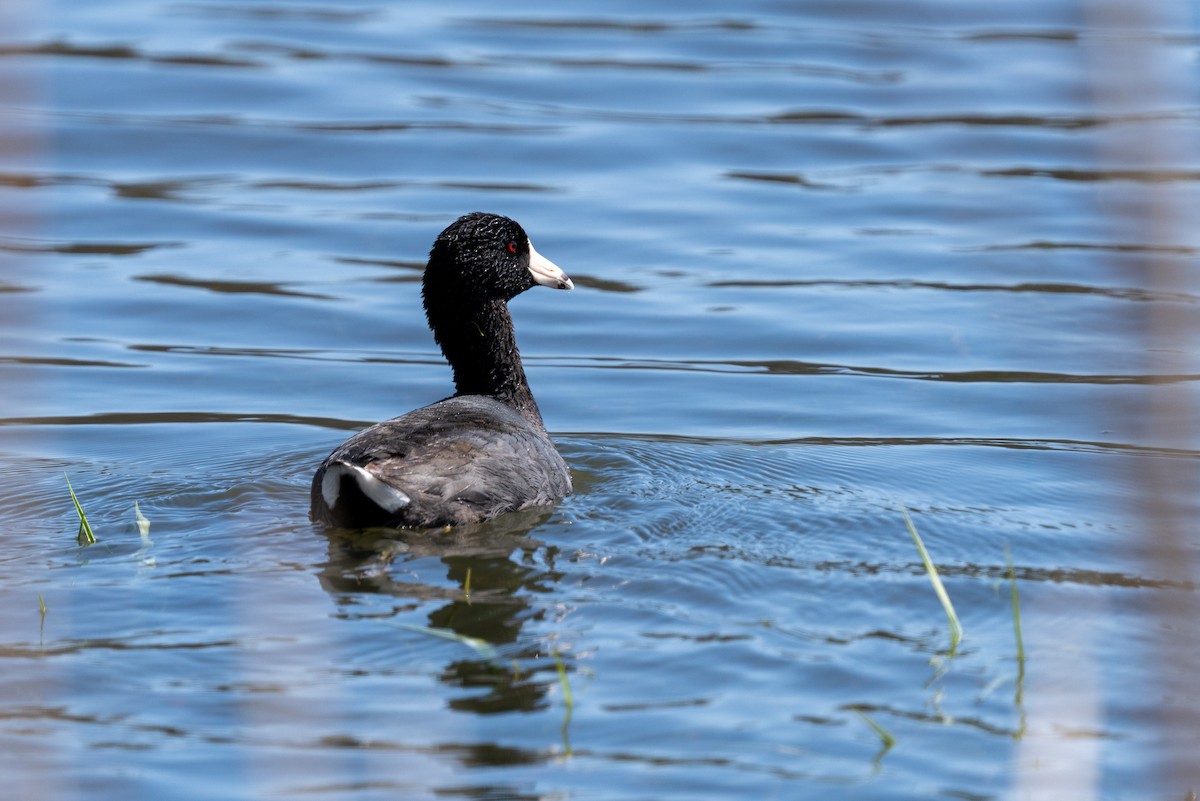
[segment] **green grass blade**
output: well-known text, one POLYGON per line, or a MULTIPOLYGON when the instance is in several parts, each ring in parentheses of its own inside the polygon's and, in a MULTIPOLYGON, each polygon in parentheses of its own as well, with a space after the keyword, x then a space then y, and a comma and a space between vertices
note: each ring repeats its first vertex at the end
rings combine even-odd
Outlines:
POLYGON ((80 521, 80 526, 77 538, 81 545, 88 544, 93 544, 97 541, 89 524, 83 509, 74 492, 68 477, 64 472, 64 477, 68 486, 70 496, 80 521))
POLYGON ((561 728, 561 734, 565 756, 569 757, 573 755, 573 750, 570 743, 569 734, 570 725, 573 714, 574 702, 567 671, 560 653, 556 648, 552 654, 554 658, 559 681, 562 688, 564 701, 564 716, 561 728))
POLYGON ((932 560, 906 509, 901 506, 901 511, 910 534, 916 546, 934 589, 945 611, 949 623, 951 639, 950 655, 954 654, 963 636, 963 630, 953 606, 932 560))
POLYGON ((38 597, 40 613, 42 618, 44 618, 47 612, 43 597, 41 593, 38 593, 38 597))
POLYGON ((864 712, 858 709, 852 710, 873 730, 880 739, 883 745, 885 751, 893 747, 896 741, 893 735, 864 712))
POLYGON ((573 709, 574 703, 572 692, 564 662, 559 652, 555 650, 553 655, 559 680, 563 691, 564 703, 568 709, 573 709))

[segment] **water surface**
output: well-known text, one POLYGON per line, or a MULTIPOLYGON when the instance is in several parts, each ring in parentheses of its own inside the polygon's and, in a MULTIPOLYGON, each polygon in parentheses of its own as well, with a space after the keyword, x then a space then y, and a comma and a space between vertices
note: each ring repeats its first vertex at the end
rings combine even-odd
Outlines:
POLYGON ((5 9, 0 44, 0 513, 0 763, 16 798, 652 799, 767 798, 1181 798, 1200 787, 1194 772, 1196 537, 1195 356, 1198 179, 1195 16, 1159 3, 1123 17, 1105 3, 913 4, 579 4, 199 2, 116 1, 5 9), (419 310, 419 277, 433 236, 458 215, 478 208, 512 215, 578 284, 575 293, 530 292, 512 303, 527 371, 547 423, 573 471, 577 493, 560 504, 452 532, 326 532, 307 521, 308 480, 322 457, 356 428, 446 396, 451 379, 419 310), (923 535, 967 631, 958 649, 901 517, 904 506, 923 535), (79 546, 67 472, 100 541, 79 546), (1025 660, 1019 661, 1010 580, 1018 587, 1025 660))

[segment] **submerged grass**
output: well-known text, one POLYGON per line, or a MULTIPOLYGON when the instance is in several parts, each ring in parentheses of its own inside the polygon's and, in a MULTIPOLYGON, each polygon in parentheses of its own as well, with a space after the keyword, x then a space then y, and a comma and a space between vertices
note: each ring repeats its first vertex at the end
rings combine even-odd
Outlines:
POLYGON ((1018 671, 1016 681, 1016 688, 1014 698, 1014 703, 1020 711, 1020 724, 1014 735, 1014 739, 1021 740, 1027 731, 1027 720, 1023 705, 1023 695, 1026 657, 1023 640, 1020 606, 1016 576, 1010 549, 1006 543, 1005 548, 1006 560, 1010 582, 1012 610, 1018 671))
POLYGON ((68 476, 64 473, 70 496, 80 521, 79 531, 77 535, 77 540, 80 545, 88 545, 96 543, 96 539, 82 507, 72 487, 68 476))
POLYGON ((556 649, 553 653, 553 655, 559 680, 563 691, 564 702, 568 710, 573 710, 574 704, 573 695, 565 665, 560 653, 556 649))
POLYGON ((1005 550, 1007 570, 1010 581, 1012 612, 1016 645, 1017 657, 1021 678, 1024 674, 1025 652, 1023 642, 1020 607, 1017 583, 1010 547, 1006 543, 1005 550))
POLYGON ((498 658, 498 654, 495 648, 485 640, 461 634, 449 629, 427 627, 397 622, 388 624, 404 629, 451 641, 458 642, 470 648, 482 658, 490 662, 495 662, 498 658))
POLYGON ((561 733, 565 757, 573 754, 569 739, 569 727, 572 719, 574 704, 573 696, 566 668, 560 652, 556 649, 553 653, 556 669, 563 694, 565 710, 561 733))
POLYGON ((916 546, 934 589, 945 611, 949 623, 951 639, 949 654, 954 655, 963 635, 963 630, 956 613, 935 566, 924 544, 911 519, 906 508, 901 507, 901 511, 908 530, 916 546))
POLYGON ((40 649, 44 636, 45 622, 47 611, 42 594, 39 591, 38 596, 39 608, 40 612, 39 625, 39 647, 40 649))

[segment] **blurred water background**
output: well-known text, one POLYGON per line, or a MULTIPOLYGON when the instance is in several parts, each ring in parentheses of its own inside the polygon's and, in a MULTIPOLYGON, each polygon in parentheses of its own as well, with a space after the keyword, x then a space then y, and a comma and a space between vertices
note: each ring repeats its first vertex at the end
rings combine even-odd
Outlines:
POLYGON ((230 0, 25 1, 0 7, 0 757, 8 797, 26 799, 909 799, 1183 799, 1200 788, 1196 773, 1196 393, 1198 128, 1196 7, 1191 3, 1005 2, 532 3, 230 0), (446 396, 451 378, 419 311, 419 276, 434 235, 459 214, 478 209, 512 215, 577 283, 576 293, 529 292, 512 304, 527 371, 548 425, 574 472, 577 493, 557 506, 450 533, 327 533, 307 522, 308 479, 320 459, 352 430, 446 396), (925 539, 967 632, 957 649, 900 513, 905 507, 925 539), (80 547, 67 473, 100 541, 80 547))

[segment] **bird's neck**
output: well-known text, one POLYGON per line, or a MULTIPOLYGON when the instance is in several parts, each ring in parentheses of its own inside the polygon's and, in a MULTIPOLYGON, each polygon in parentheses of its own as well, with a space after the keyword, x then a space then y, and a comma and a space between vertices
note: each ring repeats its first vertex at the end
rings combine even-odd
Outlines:
POLYGON ((430 319, 437 340, 454 373, 456 395, 483 395, 493 397, 511 406, 536 425, 544 428, 541 416, 526 379, 515 338, 512 319, 505 302, 501 300, 490 300, 473 307, 460 307, 441 319, 430 319))

